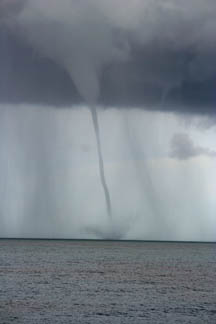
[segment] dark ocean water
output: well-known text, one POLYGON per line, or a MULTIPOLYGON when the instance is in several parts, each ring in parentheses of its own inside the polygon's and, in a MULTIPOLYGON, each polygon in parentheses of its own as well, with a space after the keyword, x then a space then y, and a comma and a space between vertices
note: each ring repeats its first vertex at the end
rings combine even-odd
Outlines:
POLYGON ((0 240, 0 323, 44 324, 49 323, 114 323, 193 323, 197 324, 216 323, 216 244, 189 243, 131 242, 97 241, 59 241, 37 240, 0 240))

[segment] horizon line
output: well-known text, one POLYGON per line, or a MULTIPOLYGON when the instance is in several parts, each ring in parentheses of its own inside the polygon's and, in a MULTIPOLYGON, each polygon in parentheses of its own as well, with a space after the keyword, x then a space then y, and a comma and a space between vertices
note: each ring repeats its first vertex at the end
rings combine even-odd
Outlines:
POLYGON ((210 244, 215 244, 216 242, 216 241, 201 241, 195 240, 197 241, 191 240, 158 240, 154 239, 150 240, 134 239, 102 239, 82 238, 44 238, 40 237, 36 238, 32 237, 0 237, 0 240, 23 240, 28 241, 26 240, 32 241, 30 240, 41 241, 80 241, 109 242, 109 241, 114 242, 130 242, 157 243, 198 243, 205 244, 203 243, 210 244))

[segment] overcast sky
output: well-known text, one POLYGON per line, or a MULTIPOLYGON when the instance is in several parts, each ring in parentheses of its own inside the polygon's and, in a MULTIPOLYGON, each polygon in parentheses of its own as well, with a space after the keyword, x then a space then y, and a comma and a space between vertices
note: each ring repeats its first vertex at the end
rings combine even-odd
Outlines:
POLYGON ((102 147, 105 165, 105 172, 113 206, 113 229, 121 238, 144 239, 215 240, 216 235, 215 202, 216 155, 215 112, 216 97, 215 86, 216 78, 215 55, 216 3, 212 0, 193 0, 189 1, 165 0, 161 1, 91 0, 84 1, 54 0, 5 0, 0 2, 0 167, 1 184, 0 236, 106 237, 108 228, 104 197, 99 179, 96 143, 88 104, 96 103, 99 114, 102 147))

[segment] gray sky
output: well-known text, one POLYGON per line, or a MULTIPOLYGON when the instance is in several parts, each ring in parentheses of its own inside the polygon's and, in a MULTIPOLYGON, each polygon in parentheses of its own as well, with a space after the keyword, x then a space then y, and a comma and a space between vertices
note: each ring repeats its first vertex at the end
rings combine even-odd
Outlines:
POLYGON ((82 0, 78 1, 60 0, 5 0, 0 2, 0 190, 0 236, 69 237, 106 237, 111 229, 121 237, 135 239, 214 240, 216 224, 215 215, 215 160, 216 145, 215 110, 216 97, 215 86, 216 77, 215 58, 216 51, 215 32, 216 3, 212 0, 201 1, 153 0, 82 0), (103 192, 99 180, 96 142, 87 103, 97 103, 106 176, 110 191, 114 214, 113 229, 108 226, 103 192))
MULTIPOLYGON (((112 201, 115 229, 126 238, 143 239, 215 240, 215 217, 216 203, 215 199, 216 185, 215 155, 206 154, 194 154, 194 147, 201 147, 203 153, 216 151, 215 127, 202 128, 197 126, 203 120, 203 116, 197 116, 188 124, 180 117, 172 113, 145 112, 139 109, 110 109, 98 112, 101 128, 101 139, 105 164, 105 171, 112 201), (183 147, 181 141, 177 141, 173 155, 173 140, 177 133, 179 139, 183 133, 187 143, 193 143, 189 159, 188 144, 183 147)), ((11 236, 86 237, 105 237, 108 226, 104 197, 99 178, 95 137, 89 111, 86 106, 62 110, 25 105, 1 105, 0 149, 1 189, 1 222, 0 233, 11 236)))

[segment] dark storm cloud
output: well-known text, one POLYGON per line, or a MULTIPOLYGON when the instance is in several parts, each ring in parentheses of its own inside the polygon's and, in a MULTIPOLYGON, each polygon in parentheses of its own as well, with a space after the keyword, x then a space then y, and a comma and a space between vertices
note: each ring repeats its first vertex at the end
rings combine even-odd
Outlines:
MULTIPOLYGON (((215 56, 216 52, 215 31, 216 25, 215 21, 216 9, 215 1, 184 1, 180 4, 176 0, 168 1, 137 1, 125 15, 130 13, 131 17, 126 18, 110 9, 105 1, 100 2, 94 1, 80 2, 78 15, 67 18, 68 1, 64 0, 59 8, 55 0, 38 1, 35 10, 33 0, 25 2, 31 4, 17 21, 10 18, 9 23, 0 25, 0 102, 22 102, 53 105, 58 106, 81 103, 85 94, 91 92, 91 81, 86 81, 86 76, 92 75, 100 83, 99 96, 99 103, 106 105, 133 107, 134 106, 163 110, 169 110, 215 114, 216 94, 215 88, 216 76, 215 56), (65 50, 59 54, 57 50, 58 39, 62 39, 63 34, 67 42, 58 44, 65 50), (72 56, 70 66, 62 63, 69 54, 72 56), (52 32, 46 33, 47 24, 52 31, 56 28, 55 34, 56 38, 52 38, 52 32), (86 3, 94 6, 92 10, 85 10, 86 3), (44 17, 39 16, 36 9, 41 9, 44 17), (50 4, 54 5, 51 11, 46 7, 50 4), (58 24, 53 24, 53 18, 58 19, 58 24), (21 24, 21 33, 14 30, 19 30, 21 24), (71 45, 63 48, 66 43, 71 45), (73 66, 78 66, 76 71, 73 66), (81 59, 77 60, 80 55, 81 59)), ((16 17, 18 5, 13 13, 16 17)), ((9 15, 7 10, 7 15, 0 14, 1 18, 9 15)), ((122 2, 118 0, 118 6, 122 2)))
POLYGON ((216 157, 216 152, 207 148, 202 147, 200 146, 196 146, 191 139, 188 134, 184 133, 179 133, 174 135, 171 141, 171 157, 181 160, 185 160, 199 156, 203 155, 205 156, 212 157, 216 157))
POLYGON ((40 57, 33 49, 16 39, 6 30, 2 29, 0 35, 0 87, 0 102, 19 103, 53 104, 57 106, 72 103, 80 102, 80 98, 68 74, 61 68, 51 60, 40 57))

